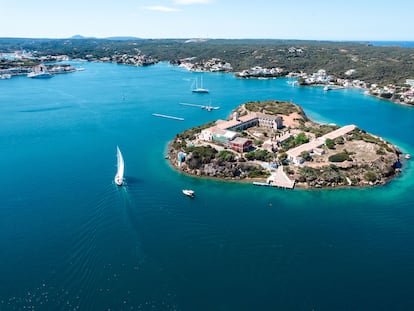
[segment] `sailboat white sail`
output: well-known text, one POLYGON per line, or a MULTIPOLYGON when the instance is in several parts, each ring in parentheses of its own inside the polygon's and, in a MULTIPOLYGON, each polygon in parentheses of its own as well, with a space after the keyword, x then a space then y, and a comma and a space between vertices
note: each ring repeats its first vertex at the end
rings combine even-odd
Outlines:
POLYGON ((195 88, 192 89, 192 92, 197 93, 209 93, 209 90, 205 88, 203 88, 202 84, 203 80, 202 82, 202 78, 201 76, 200 88, 198 85, 198 81, 196 78, 195 83, 195 88))
POLYGON ((115 183, 119 186, 123 185, 124 181, 124 162, 121 151, 120 150, 118 146, 117 147, 117 172, 114 179, 115 183))

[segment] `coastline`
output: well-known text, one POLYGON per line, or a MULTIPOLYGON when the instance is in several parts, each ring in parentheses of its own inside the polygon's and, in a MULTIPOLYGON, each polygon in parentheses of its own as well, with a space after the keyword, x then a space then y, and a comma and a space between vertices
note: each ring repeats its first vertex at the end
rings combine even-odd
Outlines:
MULTIPOLYGON (((254 182, 266 183, 266 178, 249 178, 247 177, 243 179, 230 178, 226 178, 214 176, 198 175, 191 174, 190 172, 181 169, 168 157, 167 161, 170 168, 183 175, 194 178, 199 179, 209 180, 229 183, 244 184, 248 184, 253 186, 254 182)), ((296 182, 294 189, 305 190, 329 190, 352 189, 362 189, 378 187, 384 186, 396 179, 400 175, 395 175, 387 178, 384 183, 376 184, 358 185, 354 186, 348 185, 332 187, 322 187, 318 188, 314 187, 311 187, 305 183, 300 182, 296 182)), ((286 189, 279 187, 273 187, 276 188, 286 190, 286 189)))

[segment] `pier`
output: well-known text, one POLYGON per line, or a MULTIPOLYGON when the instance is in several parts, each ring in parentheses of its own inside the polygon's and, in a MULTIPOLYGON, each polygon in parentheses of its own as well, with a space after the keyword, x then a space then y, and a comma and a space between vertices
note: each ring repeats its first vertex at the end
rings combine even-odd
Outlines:
POLYGON ((181 105, 186 106, 197 107, 202 108, 206 108, 204 107, 206 106, 197 104, 185 103, 178 103, 181 105))
POLYGON ((293 189, 295 186, 295 181, 290 179, 284 172, 283 170, 283 166, 279 166, 276 171, 272 171, 270 176, 267 180, 266 182, 253 182, 253 185, 260 186, 266 186, 279 188, 288 189, 293 189))
POLYGON ((184 120, 184 118, 173 116, 161 114, 155 113, 151 114, 156 117, 160 117, 170 119, 182 121, 184 120))
POLYGON ((198 107, 202 109, 205 109, 209 111, 212 110, 216 110, 220 108, 219 106, 203 105, 198 104, 184 103, 178 103, 181 105, 185 106, 198 107))

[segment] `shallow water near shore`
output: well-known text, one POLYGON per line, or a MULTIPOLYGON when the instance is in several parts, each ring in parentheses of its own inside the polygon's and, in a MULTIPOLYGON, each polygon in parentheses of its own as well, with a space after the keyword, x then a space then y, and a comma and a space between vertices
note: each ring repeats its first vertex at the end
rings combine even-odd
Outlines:
POLYGON ((414 153, 414 109, 363 95, 362 91, 349 89, 323 92, 322 88, 300 88, 289 85, 286 79, 258 80, 238 80, 232 74, 192 73, 164 63, 142 68, 100 63, 73 63, 87 70, 42 80, 34 80, 23 77, 0 81, 0 162, 3 177, 0 181, 0 310, 38 309, 43 310, 187 310, 406 310, 414 307, 412 292, 414 276, 414 174, 412 162, 404 162, 403 173, 385 186, 361 189, 305 190, 284 190, 195 178, 175 172, 164 158, 167 143, 182 130, 227 116, 237 106, 245 101, 270 99, 289 100, 302 106, 309 117, 317 121, 342 125, 353 124, 398 145, 404 153, 414 153), (126 187, 117 187, 114 183, 117 144, 122 151, 126 164, 126 187), (194 78, 201 75, 209 94, 193 94, 190 89, 194 78), (198 108, 179 105, 182 102, 222 107, 209 112, 198 108), (181 121, 153 117, 152 112, 185 118, 181 121), (184 188, 195 189, 196 197, 192 200, 182 194, 184 188))

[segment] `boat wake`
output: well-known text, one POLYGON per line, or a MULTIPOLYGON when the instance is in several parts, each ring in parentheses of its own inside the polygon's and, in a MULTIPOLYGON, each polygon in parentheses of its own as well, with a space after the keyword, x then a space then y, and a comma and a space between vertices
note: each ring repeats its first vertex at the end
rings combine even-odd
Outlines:
MULTIPOLYGON (((120 278, 129 278, 129 275, 122 275, 120 271, 124 271, 127 262, 130 268, 133 262, 135 271, 140 271, 140 267, 145 263, 146 258, 141 244, 140 221, 137 211, 138 204, 134 197, 141 194, 138 189, 133 182, 121 187, 114 187, 113 183, 108 183, 102 191, 96 194, 95 198, 81 206, 82 213, 78 226, 70 228, 71 232, 72 246, 68 248, 66 254, 62 254, 62 261, 57 269, 58 273, 51 274, 50 278, 42 281, 36 289, 28 290, 37 300, 41 304, 37 307, 53 310, 57 310, 63 305, 75 310, 80 309, 88 310, 101 309, 102 305, 101 297, 109 297, 120 278), (40 299, 45 291, 48 299, 40 299), (59 288, 48 285, 50 284, 60 284, 59 288), (114 261, 115 257, 119 258, 114 261)), ((111 307, 110 303, 107 307, 111 307)))

